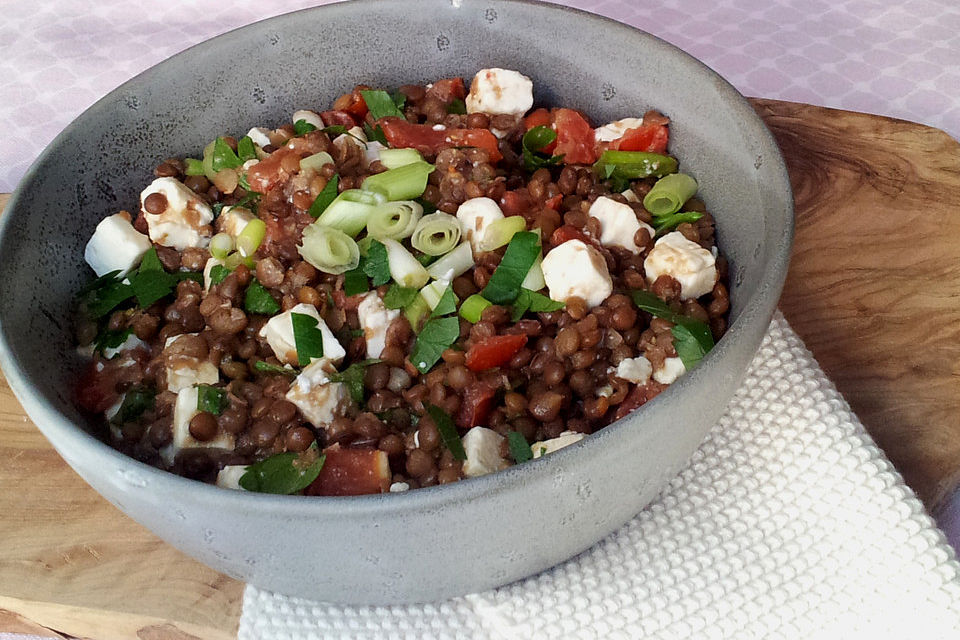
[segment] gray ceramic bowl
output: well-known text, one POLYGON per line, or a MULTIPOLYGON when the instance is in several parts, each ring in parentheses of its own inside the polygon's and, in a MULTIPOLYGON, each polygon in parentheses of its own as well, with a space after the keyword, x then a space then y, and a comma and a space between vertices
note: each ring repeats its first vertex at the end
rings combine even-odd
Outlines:
POLYGON ((688 55, 651 36, 606 19, 552 5, 492 0, 367 0, 297 12, 242 28, 190 49, 131 80, 94 105, 61 133, 29 171, 0 220, 0 360, 13 390, 33 420, 69 464, 110 502, 171 544, 224 573, 284 593, 344 603, 382 604, 434 600, 501 585, 546 569, 590 547, 641 510, 682 467, 721 413, 746 370, 772 315, 785 276, 792 235, 792 199, 784 163, 770 134, 745 100, 721 78, 688 55), (174 476, 131 460, 92 437, 70 398, 78 365, 71 343, 71 307, 74 294, 91 275, 81 255, 98 219, 133 206, 159 158, 196 153, 212 135, 285 122, 294 108, 323 107, 358 82, 385 87, 458 75, 470 78, 478 68, 495 66, 517 69, 534 78, 537 103, 577 107, 600 122, 658 108, 673 118, 671 149, 695 177, 718 223, 718 239, 730 259, 733 301, 730 330, 702 364, 637 413, 553 455, 488 476, 404 494, 347 498, 282 497, 229 491, 174 476))

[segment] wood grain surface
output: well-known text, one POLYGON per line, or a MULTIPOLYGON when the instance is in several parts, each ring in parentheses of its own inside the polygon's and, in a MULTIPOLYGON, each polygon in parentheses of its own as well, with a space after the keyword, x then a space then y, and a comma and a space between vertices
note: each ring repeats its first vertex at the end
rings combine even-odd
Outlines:
MULTIPOLYGON (((780 306, 788 319, 911 486, 932 509, 960 480, 960 175, 960 145, 938 130, 907 122, 776 101, 752 101, 774 133, 786 157, 797 202, 797 231, 792 263, 780 306)), ((76 636, 106 640, 125 637, 152 640, 235 637, 244 585, 224 577, 172 549, 100 498, 62 461, 27 418, 0 375, 0 487, 0 623, 28 629, 33 625, 76 636)))

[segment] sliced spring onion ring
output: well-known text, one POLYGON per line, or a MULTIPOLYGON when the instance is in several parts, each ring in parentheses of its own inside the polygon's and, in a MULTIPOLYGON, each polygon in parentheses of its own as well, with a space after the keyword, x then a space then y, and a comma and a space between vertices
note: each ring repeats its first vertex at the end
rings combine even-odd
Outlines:
POLYGON ((483 310, 493 304, 478 294, 473 294, 466 299, 462 304, 459 311, 460 315, 465 319, 474 324, 480 321, 483 310))
POLYGON ((425 162, 408 164, 367 177, 361 186, 364 191, 380 193, 386 201, 407 200, 420 197, 426 188, 428 176, 434 171, 434 166, 425 162))
POLYGON ((329 204, 317 220, 318 224, 337 229, 352 237, 354 237, 365 228, 370 215, 383 201, 382 197, 373 193, 354 189, 350 189, 342 192, 329 204))
POLYGON ((515 233, 526 230, 526 221, 521 215, 515 215, 498 219, 489 223, 483 233, 482 237, 477 244, 479 252, 484 252, 491 251, 507 244, 515 233))
POLYGON ((263 241, 265 236, 266 226, 263 220, 258 218, 254 218, 245 225, 235 241, 239 252, 245 257, 253 256, 263 241))
POLYGON ((430 278, 426 270, 406 248, 395 240, 387 238, 381 241, 387 251, 390 274, 394 281, 402 286, 419 288, 424 286, 430 278))
POLYGON ((399 240, 409 237, 414 231, 423 214, 423 207, 415 201, 405 200, 384 203, 371 212, 367 221, 367 230, 369 235, 377 239, 388 238, 399 240))
POLYGON ((231 271, 237 268, 240 264, 244 264, 249 268, 254 268, 256 264, 254 259, 251 257, 244 257, 239 251, 235 251, 227 256, 224 262, 224 266, 231 271))
POLYGON ((217 173, 213 168, 213 154, 216 141, 214 140, 205 147, 203 151, 202 160, 203 173, 207 179, 213 181, 217 173))
POLYGON ((217 233, 211 240, 209 250, 212 257, 219 260, 225 259, 230 252, 234 250, 234 240, 228 233, 217 233))
POLYGON ((521 287, 535 292, 539 291, 546 286, 545 280, 542 268, 542 249, 541 252, 537 257, 521 284, 521 287))
POLYGON ((461 226, 457 218, 449 214, 441 212, 436 212, 421 218, 411 236, 411 243, 414 248, 429 255, 438 256, 450 252, 459 242, 461 234, 461 226))
POLYGON ((417 150, 410 148, 389 149, 385 148, 379 150, 379 159, 382 164, 389 169, 395 169, 406 165, 424 161, 422 156, 417 150))
POLYGON ((317 223, 313 223, 305 228, 302 237, 302 244, 296 248, 304 260, 325 273, 338 274, 354 269, 359 265, 360 257, 360 252, 356 242, 349 235, 338 229, 317 223))
POLYGON ((325 164, 334 164, 334 160, 330 154, 326 152, 320 152, 301 159, 300 164, 301 170, 309 168, 319 171, 325 164))
POLYGON ((698 186, 696 180, 691 176, 680 173, 676 173, 662 177, 658 180, 643 199, 643 206, 655 217, 670 215, 678 212, 684 203, 696 194, 698 186))
POLYGON ((420 291, 420 294, 428 304, 431 310, 435 309, 441 298, 445 292, 450 286, 450 282, 445 280, 435 280, 424 286, 420 291))
POLYGON ((463 242, 454 249, 441 257, 429 265, 427 269, 430 276, 436 279, 444 279, 451 280, 461 275, 466 272, 475 265, 471 246, 469 242, 463 242))

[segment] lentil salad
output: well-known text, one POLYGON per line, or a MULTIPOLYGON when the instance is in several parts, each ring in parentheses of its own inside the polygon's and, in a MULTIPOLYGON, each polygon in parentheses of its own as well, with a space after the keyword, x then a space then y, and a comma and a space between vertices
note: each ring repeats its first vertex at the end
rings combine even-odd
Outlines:
POLYGON ((297 110, 289 123, 274 129, 255 127, 239 139, 221 135, 207 145, 201 158, 170 158, 159 164, 135 215, 122 211, 100 222, 84 255, 98 277, 81 292, 78 342, 91 361, 77 385, 78 404, 87 411, 104 416, 104 435, 115 447, 149 464, 228 488, 314 495, 353 495, 419 488, 489 473, 565 447, 645 404, 696 363, 724 333, 729 306, 725 260, 715 245, 713 218, 696 196, 697 184, 668 153, 669 119, 654 110, 594 128, 583 114, 569 108, 533 109, 533 82, 514 70, 484 69, 466 86, 460 77, 388 91, 359 85, 323 112, 297 110))

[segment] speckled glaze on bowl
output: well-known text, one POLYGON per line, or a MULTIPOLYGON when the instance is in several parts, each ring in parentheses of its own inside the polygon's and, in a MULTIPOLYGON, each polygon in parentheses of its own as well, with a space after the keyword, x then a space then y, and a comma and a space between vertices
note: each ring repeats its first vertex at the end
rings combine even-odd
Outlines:
POLYGON ((228 33, 177 55, 118 88, 88 110, 58 136, 29 171, 0 221, 0 362, 18 399, 65 460, 107 500, 173 545, 224 573, 282 593, 344 603, 385 604, 435 600, 505 584, 548 568, 588 548, 639 512, 684 464, 721 413, 743 375, 768 324, 785 277, 792 236, 792 198, 784 164, 773 139, 747 102, 720 77, 681 51, 653 37, 612 21, 554 5, 488 0, 369 0, 327 6, 281 16, 228 33), (673 118, 671 150, 699 181, 700 191, 717 219, 719 242, 731 260, 731 329, 702 364, 637 413, 556 454, 488 476, 403 494, 342 498, 257 495, 223 490, 169 474, 123 456, 87 433, 88 424, 70 397, 79 361, 73 353, 70 320, 73 295, 91 275, 82 258, 83 247, 101 217, 137 206, 137 195, 160 158, 196 154, 213 135, 286 122, 295 108, 323 108, 358 82, 385 87, 458 75, 470 78, 477 69, 494 66, 518 69, 534 79, 537 104, 578 107, 599 123, 656 107, 673 118))

